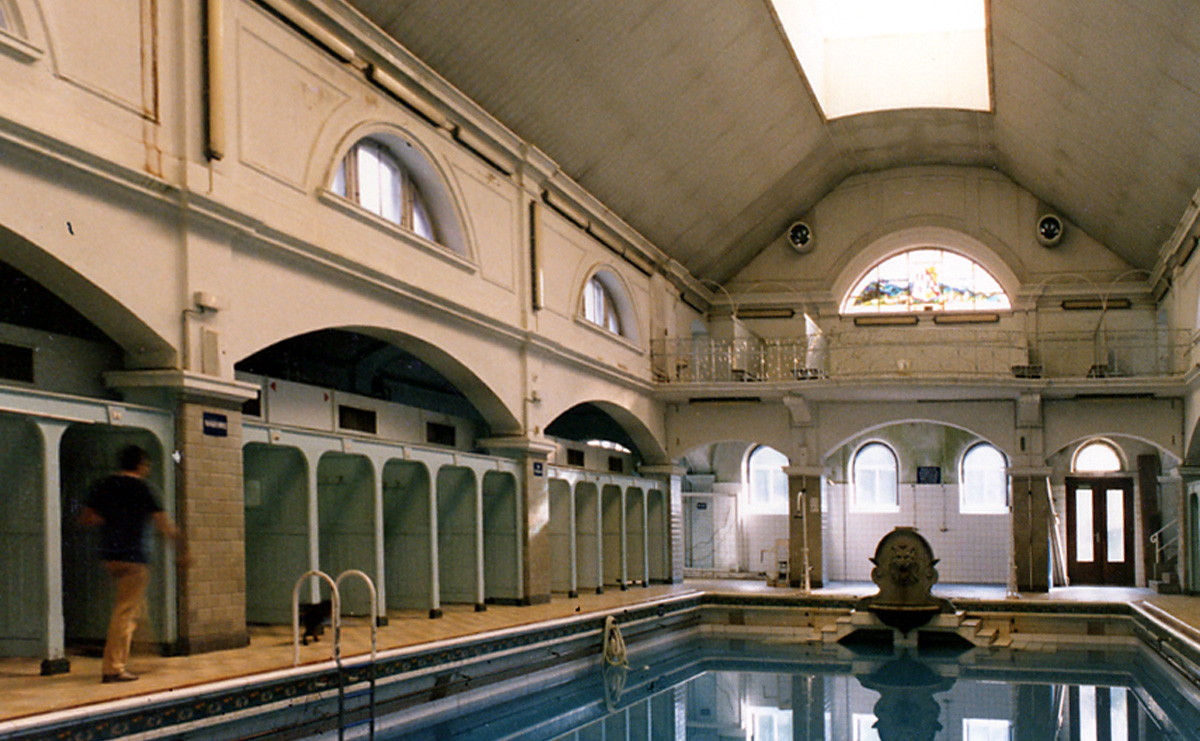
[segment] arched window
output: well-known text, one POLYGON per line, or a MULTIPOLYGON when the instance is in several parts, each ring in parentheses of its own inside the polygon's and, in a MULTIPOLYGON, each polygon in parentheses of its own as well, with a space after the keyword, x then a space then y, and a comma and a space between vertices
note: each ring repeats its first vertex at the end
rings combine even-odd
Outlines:
POLYGON ((877 263, 860 278, 843 303, 842 312, 847 314, 870 313, 894 313, 936 311, 989 311, 1008 310, 1011 306, 1008 298, 995 278, 976 262, 960 254, 939 248, 919 248, 900 253, 877 263))
POLYGON ((593 276, 588 282, 584 292, 584 317, 590 322, 618 335, 622 334, 620 320, 613 295, 601 279, 597 276, 593 276))
POLYGON ((638 342, 637 322, 633 304, 629 297, 625 284, 612 270, 602 267, 591 275, 583 286, 578 315, 581 320, 633 342, 638 342))
POLYGON ((748 460, 749 504, 751 509, 764 513, 788 513, 788 479, 782 468, 788 465, 787 457, 775 449, 765 446, 758 446, 751 454, 748 460))
POLYGON ((854 494, 853 509, 860 511, 893 512, 899 508, 898 495, 898 465, 896 456, 889 446, 873 441, 861 447, 856 453, 853 460, 853 488, 854 494))
POLYGON ((1104 441, 1092 441, 1083 445, 1076 451, 1072 464, 1072 471, 1078 473, 1114 473, 1122 470, 1122 464, 1120 456, 1114 446, 1104 441))
POLYGON ((1008 498, 1007 465, 1004 455, 991 444, 981 443, 970 447, 962 457, 960 481, 960 512, 968 514, 1000 514, 1007 512, 1008 498))
POLYGON ((387 144, 374 139, 364 138, 351 147, 339 166, 333 182, 333 190, 370 212, 412 231, 425 239, 436 241, 436 230, 430 218, 427 204, 411 174, 387 144))

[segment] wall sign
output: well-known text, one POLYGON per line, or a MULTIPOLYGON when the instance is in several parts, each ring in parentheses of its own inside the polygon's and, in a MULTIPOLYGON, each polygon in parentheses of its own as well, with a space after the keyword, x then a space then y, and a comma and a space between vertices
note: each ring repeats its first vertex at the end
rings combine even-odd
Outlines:
POLYGON ((919 466, 917 469, 917 484, 941 484, 941 468, 936 466, 919 466))
POLYGON ((539 461, 534 461, 532 465, 533 475, 536 477, 540 477, 544 476, 544 463, 539 461))
POLYGON ((202 418, 202 424, 203 434, 207 436, 222 437, 227 437, 229 427, 227 415, 210 412, 204 412, 202 418))

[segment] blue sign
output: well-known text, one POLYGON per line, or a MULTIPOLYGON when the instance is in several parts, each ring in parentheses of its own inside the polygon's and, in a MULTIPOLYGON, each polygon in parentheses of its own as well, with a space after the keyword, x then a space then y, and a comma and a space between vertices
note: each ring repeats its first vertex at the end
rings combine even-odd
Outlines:
POLYGON ((544 463, 536 460, 533 464, 533 475, 536 477, 540 477, 544 476, 544 463))
POLYGON ((202 418, 202 424, 203 434, 207 436, 222 437, 227 437, 229 427, 227 415, 210 412, 204 412, 202 418))

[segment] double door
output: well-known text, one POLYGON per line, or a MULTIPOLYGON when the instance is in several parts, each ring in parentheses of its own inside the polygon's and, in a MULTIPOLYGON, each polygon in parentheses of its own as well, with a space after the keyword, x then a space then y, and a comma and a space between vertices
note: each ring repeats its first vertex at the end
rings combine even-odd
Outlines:
POLYGON ((1131 478, 1115 477, 1067 477, 1066 485, 1068 575, 1072 585, 1135 586, 1134 516, 1133 511, 1133 482, 1131 478))

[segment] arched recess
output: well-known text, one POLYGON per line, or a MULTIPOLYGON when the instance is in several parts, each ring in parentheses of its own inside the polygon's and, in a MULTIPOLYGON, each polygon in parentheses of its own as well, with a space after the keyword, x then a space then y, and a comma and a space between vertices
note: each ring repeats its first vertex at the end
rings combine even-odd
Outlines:
POLYGON ((1069 462, 1079 447, 1094 441, 1102 442, 1114 448, 1122 464, 1122 472, 1127 473, 1136 470, 1138 453, 1135 449, 1152 450, 1159 455, 1162 469, 1169 470, 1183 464, 1178 456, 1155 441, 1142 436, 1110 431, 1099 431, 1079 436, 1057 445, 1055 450, 1047 455, 1047 462, 1052 464, 1059 459, 1066 459, 1060 465, 1066 472, 1071 473, 1069 462))
POLYGON ((575 553, 576 549, 574 503, 573 489, 569 481, 556 477, 548 480, 549 514, 549 530, 551 557, 551 592, 567 594, 572 597, 579 596, 575 576, 575 553))
POLYGON ((53 293, 85 317, 124 350, 128 368, 150 368, 175 367, 179 358, 175 347, 147 324, 130 309, 85 276, 22 236, 0 225, 0 255, 3 261, 53 293))
POLYGON ((851 257, 841 269, 834 281, 830 293, 840 304, 846 295, 872 266, 891 256, 914 248, 926 246, 946 249, 964 255, 984 267, 999 284, 1015 307, 1021 284, 1016 274, 1004 259, 993 249, 977 238, 957 230, 937 225, 922 225, 896 229, 872 241, 851 257))
POLYGON ((602 542, 602 570, 604 587, 611 585, 626 589, 628 579, 626 524, 626 492, 622 486, 617 484, 606 484, 601 487, 600 495, 602 542))
POLYGON ((1014 460, 1015 452, 1007 441, 1000 440, 968 425, 955 420, 942 419, 926 416, 905 416, 892 420, 865 425, 850 434, 840 431, 841 437, 832 443, 823 442, 821 460, 825 460, 852 441, 892 426, 902 425, 925 424, 948 427, 960 430, 974 437, 979 441, 988 443, 1000 450, 1009 461, 1014 460))
POLYGON ((509 472, 490 471, 484 474, 481 484, 485 598, 487 602, 503 604, 520 604, 520 552, 519 515, 516 478, 509 472))
POLYGON ((470 468, 446 465, 440 468, 435 479, 437 507, 439 578, 438 585, 441 603, 463 603, 480 605, 482 597, 479 593, 478 587, 482 576, 479 572, 482 538, 480 517, 482 513, 479 484, 474 471, 470 468))
POLYGON ((640 344, 641 339, 639 312, 628 285, 618 270, 602 262, 594 266, 588 271, 584 280, 578 287, 577 312, 582 318, 585 310, 585 294, 593 279, 600 283, 611 298, 619 320, 620 330, 619 335, 633 344, 640 344))
MULTIPOLYGON (((332 452, 327 452, 318 460, 317 483, 319 557, 320 569, 335 577, 351 569, 364 572, 377 584, 379 580, 375 565, 375 472, 370 460, 365 456, 332 452)), ((370 615, 370 596, 368 588, 361 579, 347 579, 340 588, 342 614, 370 615)))
POLYGON ((40 606, 47 604, 44 545, 45 512, 44 483, 45 471, 44 438, 34 423, 16 415, 0 414, 0 480, 4 481, 4 495, 0 497, 0 596, 0 656, 38 656, 44 647, 46 630, 40 606))
POLYGON ((368 122, 357 126, 343 136, 329 160, 316 169, 324 174, 320 186, 331 189, 335 177, 346 155, 354 145, 367 138, 385 145, 412 177, 427 203, 431 217, 437 227, 437 244, 470 261, 476 253, 473 247, 460 199, 450 185, 452 181, 434 154, 411 132, 389 122, 368 122))
POLYGON ((594 482, 582 481, 576 484, 574 500, 575 505, 576 559, 577 588, 581 591, 586 590, 603 593, 603 542, 601 528, 601 509, 600 490, 594 482))
POLYGON ((431 480, 429 470, 423 463, 393 459, 385 464, 382 474, 384 548, 384 565, 386 584, 387 608, 394 609, 416 608, 433 609, 432 556, 434 535, 432 531, 430 505, 431 480))
POLYGON ((872 566, 869 560, 882 537, 899 525, 916 527, 929 541, 939 559, 940 581, 947 583, 1005 584, 1012 547, 1012 517, 1007 507, 983 513, 962 508, 961 460, 976 444, 987 443, 1001 451, 1007 461, 1014 460, 991 440, 964 426, 919 418, 866 426, 823 455, 822 558, 825 578, 832 581, 869 581, 872 566), (855 500, 858 454, 877 445, 888 451, 896 467, 886 474, 894 483, 894 499, 855 500))
POLYGON ((641 462, 654 465, 665 464, 669 461, 665 450, 646 424, 635 413, 616 403, 600 399, 578 403, 558 414, 546 429, 546 434, 576 440, 584 440, 599 437, 628 446, 641 462))
POLYGON ((298 362, 293 358, 282 357, 267 360, 273 351, 293 355, 305 352, 305 347, 318 349, 328 362, 333 337, 345 350, 345 356, 336 360, 346 367, 340 377, 349 387, 342 389, 367 396, 376 396, 372 387, 377 375, 389 360, 388 347, 394 347, 420 360, 454 388, 480 416, 493 435, 513 435, 522 433, 522 426, 517 416, 483 378, 448 351, 428 341, 396 331, 377 327, 351 325, 316 329, 297 335, 280 338, 245 357, 235 365, 235 370, 272 375, 260 369, 284 362, 298 362), (336 333, 355 334, 378 341, 379 346, 361 351, 336 333))
MULTIPOLYGON (((249 442, 243 450, 245 514, 246 620, 253 624, 288 624, 292 618, 292 592, 296 578, 309 569, 308 472, 309 463, 302 451, 292 447, 249 442)), ((305 602, 309 596, 306 592, 300 599, 305 602)))
MULTIPOLYGON (((67 645, 94 647, 104 644, 112 602, 110 579, 96 556, 100 531, 79 525, 78 517, 90 491, 96 482, 115 471, 118 452, 128 444, 137 444, 147 451, 153 464, 149 480, 156 490, 160 502, 169 512, 173 504, 163 500, 161 492, 168 458, 164 456, 162 444, 153 433, 145 429, 94 424, 74 424, 66 430, 60 442, 61 503, 62 521, 62 570, 64 626, 67 645)), ((146 596, 147 611, 141 619, 150 629, 143 633, 149 640, 162 643, 169 640, 167 605, 168 594, 165 551, 161 538, 147 535, 147 552, 151 574, 146 596)))

